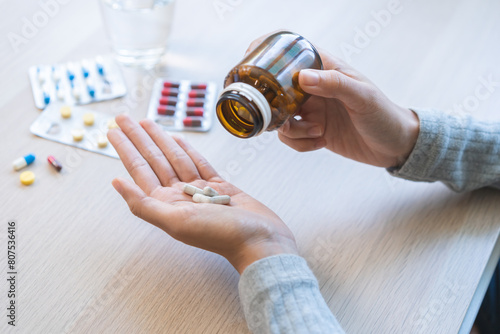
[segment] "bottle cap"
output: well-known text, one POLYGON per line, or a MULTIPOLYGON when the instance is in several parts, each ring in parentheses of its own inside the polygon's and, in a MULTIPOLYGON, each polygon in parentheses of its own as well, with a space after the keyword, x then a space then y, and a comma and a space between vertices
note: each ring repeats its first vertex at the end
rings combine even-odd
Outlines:
POLYGON ((234 135, 239 137, 246 138, 258 135, 267 129, 271 121, 272 115, 269 103, 261 92, 251 85, 241 82, 236 82, 227 86, 220 94, 217 106, 217 115, 223 126, 234 135), (228 116, 233 117, 238 119, 233 121, 230 126, 227 117, 222 111, 221 104, 231 102, 233 115, 228 116), (240 126, 243 130, 238 134, 230 128, 233 125, 237 127, 245 123, 245 126, 240 126))

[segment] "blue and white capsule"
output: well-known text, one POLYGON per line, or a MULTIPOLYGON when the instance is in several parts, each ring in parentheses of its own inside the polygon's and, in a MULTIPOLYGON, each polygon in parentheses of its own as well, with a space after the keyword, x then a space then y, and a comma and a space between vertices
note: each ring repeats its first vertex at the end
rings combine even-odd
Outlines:
POLYGON ((88 93, 91 98, 95 98, 95 90, 93 86, 89 85, 87 87, 88 93))
POLYGON ((105 76, 105 73, 103 64, 99 62, 96 63, 96 68, 99 74, 99 75, 104 76, 105 76))
POLYGON ((89 71, 86 67, 82 65, 82 73, 84 78, 88 78, 89 76, 89 71))
POLYGON ((29 154, 27 155, 19 158, 13 161, 13 167, 15 171, 19 170, 33 163, 35 159, 35 155, 33 154, 29 154))
POLYGON ((61 76, 59 70, 54 66, 52 66, 52 78, 55 83, 59 83, 60 79, 61 81, 61 76))
POLYGON ((72 82, 75 78, 75 76, 74 72, 69 69, 67 69, 67 75, 68 79, 72 82))
POLYGON ((46 105, 50 103, 50 96, 48 92, 44 91, 42 92, 43 100, 45 104, 46 105))

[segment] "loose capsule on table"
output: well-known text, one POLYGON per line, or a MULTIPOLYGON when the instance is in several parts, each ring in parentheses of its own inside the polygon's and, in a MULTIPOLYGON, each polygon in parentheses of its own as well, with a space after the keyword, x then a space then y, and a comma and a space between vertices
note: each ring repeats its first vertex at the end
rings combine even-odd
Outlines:
POLYGON ((48 159, 49 164, 53 167, 59 172, 61 171, 63 167, 62 166, 53 156, 48 156, 47 161, 48 159))
POLYGON ((19 170, 33 163, 35 159, 35 155, 33 154, 29 154, 27 155, 19 158, 13 161, 13 167, 15 170, 19 170))
POLYGON ((264 131, 275 130, 296 113, 309 97, 300 87, 298 83, 299 72, 303 69, 314 69, 321 70, 323 66, 318 52, 311 43, 301 36, 292 32, 282 31, 269 36, 232 69, 225 78, 224 89, 219 97, 216 109, 217 117, 225 129, 235 136, 242 138, 249 138, 260 134, 264 131))

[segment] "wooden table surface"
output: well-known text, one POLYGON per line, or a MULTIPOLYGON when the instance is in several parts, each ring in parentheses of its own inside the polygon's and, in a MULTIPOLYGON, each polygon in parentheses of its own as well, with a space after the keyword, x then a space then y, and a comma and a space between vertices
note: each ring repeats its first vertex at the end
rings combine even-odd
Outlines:
MULTIPOLYGON (((134 217, 110 183, 114 177, 127 175, 120 161, 34 137, 28 128, 40 113, 33 101, 26 71, 30 65, 63 62, 110 52, 102 25, 97 1, 1 1, 0 6, 0 113, 0 147, 2 163, 0 167, 1 309, 0 333, 248 333, 237 292, 238 274, 222 257, 178 243, 158 229, 134 217), (7 221, 16 221, 18 278, 16 328, 7 325, 7 221), (17 172, 12 171, 11 160, 33 151, 38 159, 30 169, 36 173, 37 181, 30 187, 20 186, 17 172), (44 160, 51 153, 64 163, 66 172, 58 175, 44 160), (23 36, 23 25, 38 19, 38 28, 23 36), (47 8, 41 4, 53 3, 46 21, 39 19, 47 8), (20 44, 11 44, 13 33, 24 38, 20 44)), ((229 180, 273 209, 292 228, 301 252, 317 276, 323 296, 347 333, 468 333, 498 254, 494 252, 500 228, 500 192, 488 189, 457 195, 441 184, 414 183, 390 177, 385 170, 353 162, 324 150, 310 153, 298 153, 280 143, 274 132, 246 141, 230 136, 217 122, 209 133, 184 135, 229 180)), ((462 0, 386 1, 255 1, 178 1, 165 68, 148 71, 124 68, 129 93, 125 98, 88 107, 114 115, 127 112, 138 120, 145 117, 152 81, 157 75, 174 79, 215 80, 220 86, 227 71, 240 60, 251 40, 274 29, 286 28, 302 34, 316 44, 344 58, 376 82, 394 101, 407 106, 433 107, 454 112, 460 108, 479 117, 498 120, 500 100, 500 44, 500 2, 492 0, 475 2, 462 0)))

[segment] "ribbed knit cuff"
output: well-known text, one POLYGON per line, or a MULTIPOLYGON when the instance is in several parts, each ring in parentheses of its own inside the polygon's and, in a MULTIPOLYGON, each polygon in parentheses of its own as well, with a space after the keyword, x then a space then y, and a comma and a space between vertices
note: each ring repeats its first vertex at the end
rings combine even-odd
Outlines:
POLYGON ((500 124, 481 122, 474 119, 469 115, 450 115, 434 110, 412 109, 418 115, 420 122, 420 132, 415 147, 405 163, 399 169, 391 168, 386 169, 391 175, 409 180, 430 182, 441 181, 455 191, 471 190, 494 184, 500 181, 500 124))
POLYGON ((247 267, 240 278, 239 289, 240 297, 249 328, 254 333, 343 333, 342 329, 332 314, 320 293, 317 281, 304 259, 298 256, 289 254, 273 256, 258 261, 247 267))

